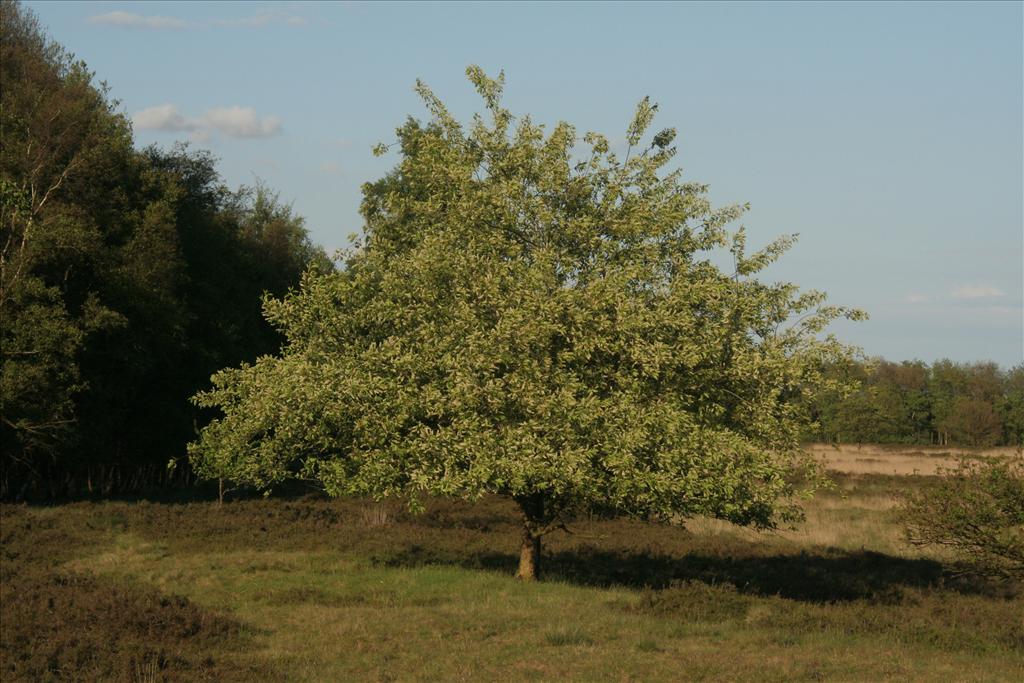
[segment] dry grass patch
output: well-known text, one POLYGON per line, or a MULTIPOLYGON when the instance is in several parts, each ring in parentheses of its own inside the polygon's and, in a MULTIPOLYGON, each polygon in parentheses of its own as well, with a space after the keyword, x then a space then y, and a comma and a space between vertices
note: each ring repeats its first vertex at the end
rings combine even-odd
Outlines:
POLYGON ((1019 457, 1019 452, 1014 447, 1000 447, 984 449, 965 449, 943 446, 909 446, 905 447, 882 445, 849 445, 811 444, 806 449, 818 458, 829 470, 846 474, 875 474, 900 476, 913 475, 933 476, 941 469, 955 466, 960 458, 1019 457))

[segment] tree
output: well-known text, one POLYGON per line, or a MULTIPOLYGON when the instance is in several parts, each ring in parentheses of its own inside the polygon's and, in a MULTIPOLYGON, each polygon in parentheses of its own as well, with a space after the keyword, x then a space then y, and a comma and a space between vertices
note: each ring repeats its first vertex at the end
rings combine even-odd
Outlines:
POLYGON ((1007 373, 1004 385, 1004 392, 999 402, 999 413, 1005 429, 1004 444, 1016 446, 1020 450, 1024 445, 1024 363, 1013 368, 1007 373))
POLYGON ((947 359, 942 359, 932 364, 929 391, 932 397, 933 419, 938 445, 948 445, 950 436, 945 424, 952 414, 954 401, 957 397, 966 394, 966 381, 964 367, 947 359))
POLYGON ((163 478, 167 459, 181 454, 202 417, 187 400, 218 367, 254 359, 279 347, 280 340, 260 314, 264 292, 280 296, 296 284, 308 264, 328 271, 332 264, 310 240, 301 218, 264 186, 232 192, 222 184, 213 157, 184 148, 135 150, 130 125, 103 84, 96 86, 92 72, 44 34, 33 14, 15 2, 0 0, 0 132, 0 448, 0 496, 57 495, 83 489, 105 491, 135 487, 142 477, 163 478))
POLYGON ((106 305, 94 287, 95 265, 105 245, 99 226, 107 216, 83 210, 80 203, 68 201, 69 194, 104 196, 108 190, 102 179, 121 176, 118 171, 131 156, 130 127, 115 111, 104 90, 94 87, 89 70, 43 34, 33 14, 14 2, 0 1, 0 129, 4 143, 0 147, 0 319, 4 320, 0 350, 0 437, 3 443, 5 479, 12 468, 36 473, 76 441, 76 404, 89 384, 79 364, 80 350, 90 337, 121 326, 123 319, 106 305))
POLYGON ((222 410, 190 449, 197 472, 266 488, 292 476, 315 480, 330 494, 409 495, 415 507, 422 493, 472 499, 491 493, 512 498, 522 512, 523 532, 518 577, 529 580, 538 576, 542 538, 582 507, 671 520, 699 513, 763 528, 798 514, 794 496, 804 487, 793 476, 814 467, 799 447, 806 394, 836 386, 820 368, 849 354, 834 338, 817 336, 836 316, 860 317, 855 311, 823 305, 823 295, 788 284, 765 284, 752 277, 786 250, 793 240, 786 237, 748 255, 742 227, 730 238, 725 226, 743 213, 743 207, 711 208, 704 185, 683 182, 679 170, 665 171, 674 154, 674 129, 662 130, 643 144, 657 107, 644 98, 627 132, 628 150, 620 160, 605 137, 560 123, 550 131, 501 107, 502 83, 472 66, 467 72, 490 114, 463 127, 423 83, 416 85, 433 118, 427 125, 411 119, 397 131, 401 158, 393 173, 364 187, 365 242, 352 251, 342 272, 305 275, 300 290, 265 304, 265 315, 286 338, 280 354, 215 374, 212 388, 196 397, 198 405, 222 410), (720 246, 731 249, 736 272, 722 272, 706 256, 720 246))
POLYGON ((878 387, 879 403, 879 417, 884 421, 885 441, 900 443, 913 443, 930 437, 930 402, 927 393, 928 367, 919 361, 911 362, 893 363, 883 360, 878 363, 873 383, 878 387))
POLYGON ((955 443, 976 447, 994 446, 1000 439, 1003 431, 1000 417, 991 402, 967 396, 960 396, 954 400, 949 414, 940 424, 941 429, 952 436, 955 443))
POLYGON ((876 412, 872 387, 868 386, 873 367, 852 358, 840 363, 830 364, 822 369, 825 376, 833 380, 837 388, 812 394, 808 398, 808 409, 813 420, 805 433, 805 440, 819 439, 831 443, 863 443, 866 437, 873 438, 877 431, 876 412), (844 387, 856 386, 856 391, 845 391, 844 387))

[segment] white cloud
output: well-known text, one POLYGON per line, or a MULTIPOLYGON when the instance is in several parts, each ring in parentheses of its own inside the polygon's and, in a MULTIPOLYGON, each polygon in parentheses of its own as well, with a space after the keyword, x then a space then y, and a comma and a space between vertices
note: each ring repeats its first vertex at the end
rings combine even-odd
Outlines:
POLYGON ((281 119, 274 116, 260 118, 252 107, 242 107, 238 106, 213 108, 198 118, 187 118, 173 104, 164 104, 139 111, 133 117, 134 126, 139 129, 175 132, 189 132, 193 140, 204 142, 209 139, 211 132, 215 130, 230 137, 249 138, 271 137, 281 132, 281 119))
POLYGON ((906 295, 905 300, 907 303, 914 304, 927 303, 930 299, 928 296, 920 293, 912 292, 906 295))
POLYGON ((183 116, 173 104, 164 104, 138 111, 133 117, 133 122, 136 128, 142 129, 171 131, 175 132, 196 130, 200 127, 198 122, 190 120, 183 116))
POLYGON ((87 21, 94 24, 136 29, 182 29, 187 27, 186 22, 178 18, 154 15, 148 16, 121 11, 113 11, 108 13, 90 16, 87 21))
POLYGON ((281 120, 277 117, 271 116, 260 119, 253 108, 234 106, 232 107, 222 107, 209 110, 204 116, 204 120, 212 127, 229 136, 250 138, 257 137, 268 137, 278 134, 281 129, 281 120))
POLYGON ((1005 296, 1005 292, 997 287, 987 284, 970 284, 955 286, 950 293, 952 297, 958 299, 969 299, 988 298, 1005 296))

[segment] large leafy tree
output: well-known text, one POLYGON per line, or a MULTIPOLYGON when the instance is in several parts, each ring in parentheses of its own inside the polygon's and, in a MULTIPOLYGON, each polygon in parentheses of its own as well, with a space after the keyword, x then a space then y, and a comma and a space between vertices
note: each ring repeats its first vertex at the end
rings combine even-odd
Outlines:
POLYGON ((799 396, 832 386, 819 370, 849 354, 836 340, 819 334, 836 316, 859 316, 853 311, 823 305, 823 295, 788 284, 765 284, 752 277, 786 250, 792 239, 782 238, 755 254, 746 253, 742 228, 730 237, 725 227, 742 213, 742 207, 711 208, 704 185, 684 182, 679 171, 666 169, 674 154, 674 129, 647 135, 657 107, 643 99, 628 130, 626 155, 618 157, 605 137, 561 123, 548 130, 501 107, 502 83, 472 66, 467 72, 488 111, 462 126, 423 83, 416 87, 433 117, 426 125, 411 119, 397 131, 401 160, 390 175, 364 187, 365 242, 353 250, 342 272, 305 276, 300 290, 265 304, 265 314, 286 338, 280 354, 215 374, 212 389, 197 396, 197 403, 224 411, 190 448, 198 472, 267 488, 291 476, 317 480, 331 495, 448 495, 471 499, 491 493, 513 498, 523 513, 519 577, 532 580, 538 573, 541 538, 581 507, 672 520, 698 513, 765 528, 795 513, 796 473, 809 465, 797 442, 805 417, 799 396), (735 270, 724 273, 708 257, 721 246, 731 250, 735 270))

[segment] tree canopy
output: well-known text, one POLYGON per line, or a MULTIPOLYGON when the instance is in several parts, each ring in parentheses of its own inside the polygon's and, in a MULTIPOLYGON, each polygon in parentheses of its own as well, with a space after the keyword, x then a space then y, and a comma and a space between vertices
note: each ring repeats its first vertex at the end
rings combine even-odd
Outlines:
POLYGON ((261 316, 262 293, 284 294, 309 264, 332 267, 320 248, 311 243, 301 218, 265 186, 230 191, 220 179, 213 156, 185 148, 135 150, 130 124, 87 67, 45 36, 33 14, 13 1, 0 1, 0 125, 3 141, 0 157, 0 432, 3 462, 0 496, 57 495, 77 489, 122 490, 145 472, 150 481, 166 472, 167 458, 180 455, 202 417, 187 401, 216 369, 275 350, 280 341, 261 316))
POLYGON ((391 174, 364 187, 365 234, 338 273, 305 275, 300 290, 265 302, 265 315, 286 339, 279 354, 218 373, 196 403, 223 411, 190 448, 197 472, 267 488, 293 476, 319 482, 331 495, 447 495, 471 499, 492 493, 514 498, 525 516, 520 577, 535 576, 542 535, 561 525, 565 515, 582 508, 672 520, 699 514, 765 528, 796 514, 797 474, 811 466, 798 445, 807 417, 802 398, 842 384, 820 370, 849 357, 850 351, 822 331, 837 316, 860 317, 859 312, 823 304, 824 295, 786 283, 766 284, 754 276, 784 252, 794 239, 783 237, 755 253, 747 253, 744 230, 728 231, 745 207, 712 208, 704 185, 684 181, 680 170, 670 170, 675 129, 650 134, 657 106, 644 98, 626 132, 627 149, 620 159, 607 138, 560 122, 550 130, 501 106, 503 82, 472 66, 466 71, 487 109, 463 126, 424 83, 416 86, 432 117, 426 124, 410 118, 397 132, 397 143, 376 148, 381 155, 397 144, 401 159, 391 174), (732 254, 733 273, 715 266, 710 254, 724 248, 732 254))
POLYGON ((861 386, 851 395, 822 392, 815 399, 811 409, 816 423, 806 438, 837 443, 882 443, 929 444, 986 447, 997 445, 1020 446, 1024 441, 1024 364, 1003 371, 994 363, 956 363, 943 359, 930 365, 917 361, 892 362, 881 359, 870 360, 830 368, 827 372, 832 376, 856 380, 861 386))

